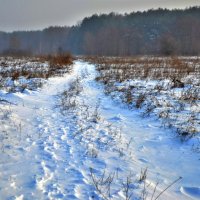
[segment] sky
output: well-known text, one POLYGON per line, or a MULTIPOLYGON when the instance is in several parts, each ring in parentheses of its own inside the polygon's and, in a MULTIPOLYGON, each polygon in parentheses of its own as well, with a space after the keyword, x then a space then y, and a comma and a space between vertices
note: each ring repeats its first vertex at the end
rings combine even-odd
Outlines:
POLYGON ((47 27, 56 25, 63 26, 68 26, 75 25, 79 22, 85 17, 95 14, 115 12, 120 13, 129 13, 133 11, 141 11, 153 8, 157 8, 159 7, 172 9, 175 8, 184 8, 192 6, 200 6, 200 0, 0 0, 0 31, 5 31, 9 32, 19 30, 40 30, 47 27))

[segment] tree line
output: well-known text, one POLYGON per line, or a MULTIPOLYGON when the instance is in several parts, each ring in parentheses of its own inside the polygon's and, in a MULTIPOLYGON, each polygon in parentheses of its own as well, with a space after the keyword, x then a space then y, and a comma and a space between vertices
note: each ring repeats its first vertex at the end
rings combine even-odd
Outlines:
POLYGON ((12 55, 16 54, 27 55, 46 55, 66 52, 70 52, 75 55, 125 56, 138 55, 200 55, 200 7, 190 7, 192 8, 170 10, 166 9, 153 9, 141 12, 133 12, 129 14, 120 14, 114 13, 97 15, 97 14, 85 18, 77 25, 69 27, 50 27, 40 31, 17 31, 10 33, 0 32, 0 55, 12 55))

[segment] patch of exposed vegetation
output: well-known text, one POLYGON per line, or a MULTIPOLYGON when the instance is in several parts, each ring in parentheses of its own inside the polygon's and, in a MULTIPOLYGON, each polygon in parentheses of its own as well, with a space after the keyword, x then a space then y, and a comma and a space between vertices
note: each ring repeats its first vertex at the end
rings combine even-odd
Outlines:
POLYGON ((35 89, 42 86, 46 79, 55 76, 60 76, 71 71, 71 66, 73 62, 73 57, 69 54, 64 54, 60 55, 51 56, 29 57, 23 57, 19 58, 9 57, 0 57, 0 87, 5 89, 10 92, 18 91, 22 91, 25 89, 35 89))
POLYGON ((125 58, 107 57, 90 57, 86 60, 96 64, 96 68, 98 72, 97 80, 105 85, 105 93, 111 95, 114 99, 119 99, 128 105, 130 109, 136 108, 141 110, 142 116, 155 116, 162 121, 163 126, 166 127, 173 128, 184 141, 196 135, 200 132, 200 86, 200 61, 199 57, 129 57, 125 58))

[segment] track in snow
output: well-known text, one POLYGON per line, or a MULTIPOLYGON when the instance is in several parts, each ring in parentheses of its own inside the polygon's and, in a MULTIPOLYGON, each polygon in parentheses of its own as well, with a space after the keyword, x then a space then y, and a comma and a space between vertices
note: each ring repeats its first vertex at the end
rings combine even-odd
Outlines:
MULTIPOLYGON (((94 66, 84 62, 76 61, 74 65, 74 69, 72 73, 61 78, 51 78, 45 86, 40 91, 26 94, 6 95, 4 97, 18 104, 12 108, 17 120, 22 121, 22 130, 20 144, 16 147, 10 147, 12 153, 4 153, 0 160, 0 199, 101 199, 99 195, 92 184, 89 169, 91 167, 95 169, 95 173, 99 175, 106 169, 108 173, 115 171, 119 171, 119 177, 115 183, 113 183, 112 199, 123 199, 124 197, 120 189, 121 185, 118 181, 123 181, 131 171, 135 176, 139 175, 141 168, 148 167, 148 176, 147 181, 155 184, 158 180, 161 191, 179 176, 183 176, 183 180, 168 190, 164 195, 162 199, 200 199, 199 188, 200 182, 198 178, 200 176, 198 155, 191 151, 191 146, 187 144, 181 144, 170 132, 159 127, 159 123, 155 122, 150 119, 141 119, 137 112, 128 110, 127 108, 113 101, 103 93, 103 87, 95 82, 96 72, 94 66), (59 100, 59 96, 69 85, 76 77, 80 77, 80 83, 83 90, 77 98, 78 105, 76 112, 66 111, 65 116, 62 115, 58 106, 59 100), (100 102, 99 110, 100 118, 98 122, 88 121, 85 116, 86 111, 85 108, 89 109, 88 113, 93 113, 98 103, 100 102), (80 131, 80 126, 87 131, 74 138, 74 133, 80 131), (96 151, 97 156, 90 155, 96 151), (126 151, 126 155, 119 155, 126 151), (118 136, 115 132, 120 134, 120 139, 118 136)), ((137 189, 139 184, 135 183, 134 195, 138 195, 141 190, 137 189)))

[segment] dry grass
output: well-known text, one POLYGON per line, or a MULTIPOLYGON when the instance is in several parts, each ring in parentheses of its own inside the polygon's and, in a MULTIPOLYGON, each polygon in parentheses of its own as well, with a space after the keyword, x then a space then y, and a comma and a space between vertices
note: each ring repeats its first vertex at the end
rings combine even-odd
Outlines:
POLYGON ((200 59, 197 57, 125 57, 121 58, 111 57, 89 57, 85 59, 91 63, 95 63, 98 74, 95 80, 104 84, 105 93, 116 99, 120 99, 127 104, 129 108, 133 108, 142 109, 142 116, 149 116, 154 113, 159 118, 160 118, 164 126, 168 128, 173 128, 181 138, 185 140, 194 136, 200 132, 199 124, 200 118, 199 112, 200 92, 200 59), (192 115, 196 116, 191 118, 192 115))
POLYGON ((139 78, 144 79, 148 78, 155 79, 161 79, 168 78, 175 79, 180 79, 188 75, 196 74, 200 76, 200 59, 197 57, 192 58, 166 57, 110 57, 87 57, 86 60, 93 63, 96 63, 97 69, 101 74, 103 73, 104 78, 106 79, 110 73, 109 71, 107 74, 107 70, 112 71, 112 76, 116 77, 119 82, 129 79, 139 78))
POLYGON ((65 74, 70 72, 72 68, 73 58, 70 54, 64 54, 60 55, 50 56, 30 57, 22 58, 4 57, 0 57, 0 87, 5 89, 8 91, 13 92, 17 90, 23 91, 25 89, 24 88, 28 87, 28 89, 34 88, 35 89, 38 87, 42 86, 42 82, 50 77, 57 76, 61 76, 65 74), (21 80, 21 79, 25 80, 31 84, 26 84, 19 80, 21 80), (12 83, 12 85, 8 84, 10 79, 12 83))
POLYGON ((60 66, 61 68, 61 66, 70 65, 73 63, 73 58, 71 54, 69 53, 65 54, 59 55, 50 56, 49 59, 50 65, 56 66, 60 66))
POLYGON ((52 76, 61 75, 66 72, 70 71, 70 66, 73 62, 73 57, 69 54, 64 54, 62 55, 48 56, 32 57, 22 58, 18 59, 10 57, 2 57, 0 62, 1 72, 1 76, 5 78, 10 77, 14 80, 16 80, 21 76, 28 78, 48 78, 52 76), (45 64, 49 65, 47 66, 49 67, 44 67, 45 64))

